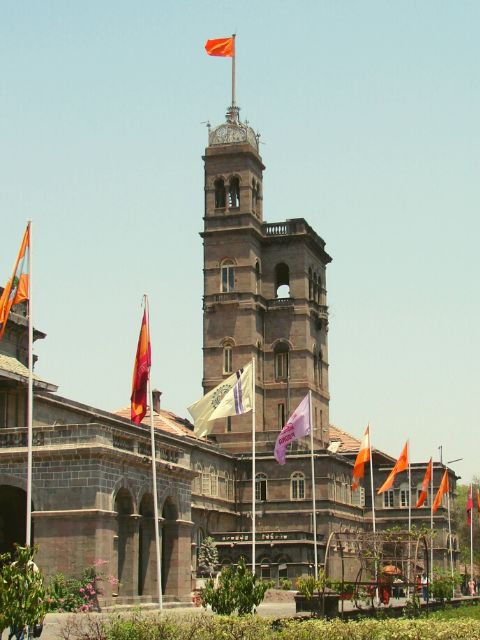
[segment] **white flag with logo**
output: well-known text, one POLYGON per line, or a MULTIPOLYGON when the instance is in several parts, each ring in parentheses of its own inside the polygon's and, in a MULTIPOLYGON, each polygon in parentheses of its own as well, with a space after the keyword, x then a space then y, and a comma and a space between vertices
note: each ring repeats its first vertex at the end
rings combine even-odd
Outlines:
POLYGON ((247 366, 237 371, 208 393, 200 400, 187 408, 194 420, 194 431, 200 438, 209 434, 213 427, 213 420, 220 418, 246 413, 252 409, 253 393, 252 364, 251 361, 247 366))

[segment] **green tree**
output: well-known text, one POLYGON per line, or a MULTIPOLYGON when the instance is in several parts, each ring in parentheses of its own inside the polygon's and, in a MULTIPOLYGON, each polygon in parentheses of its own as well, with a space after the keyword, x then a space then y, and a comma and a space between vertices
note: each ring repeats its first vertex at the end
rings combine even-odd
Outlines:
POLYGON ((41 571, 35 566, 33 559, 37 548, 16 546, 16 549, 13 560, 10 553, 0 555, 0 621, 3 628, 23 628, 42 621, 46 612, 46 594, 41 571))
POLYGON ((223 569, 219 576, 217 588, 213 579, 207 580, 206 585, 202 592, 202 599, 204 607, 210 605, 214 613, 225 615, 230 615, 236 611, 241 615, 245 615, 254 612, 256 608, 263 600, 267 589, 271 587, 274 583, 261 581, 246 567, 245 560, 241 558, 237 566, 230 566, 223 569))
MULTIPOLYGON (((452 529, 457 532, 459 548, 459 560, 461 565, 466 565, 467 570, 466 573, 469 574, 470 568, 470 527, 467 522, 466 504, 469 489, 469 485, 463 485, 457 484, 457 495, 452 507, 451 515, 452 519, 452 529)), ((473 483, 474 492, 473 497, 474 506, 472 514, 473 534, 473 559, 475 564, 480 564, 480 523, 476 505, 476 490, 480 483, 480 479, 474 476, 473 483)))

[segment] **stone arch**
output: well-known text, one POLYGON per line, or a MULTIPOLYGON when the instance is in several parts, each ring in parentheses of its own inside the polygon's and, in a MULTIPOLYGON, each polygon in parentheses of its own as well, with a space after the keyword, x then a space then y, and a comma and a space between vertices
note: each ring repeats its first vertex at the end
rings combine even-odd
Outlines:
MULTIPOLYGON (((25 545, 26 527, 26 515, 27 497, 26 492, 23 488, 9 484, 0 483, 0 554, 9 552, 13 553, 15 544, 25 545)), ((33 521, 32 523, 32 541, 34 539, 33 521)))
MULTIPOLYGON (((27 489, 27 483, 26 478, 19 477, 8 474, 0 473, 0 485, 7 485, 21 489, 26 493, 27 489)), ((32 484, 32 512, 34 504, 36 510, 40 511, 44 509, 44 506, 42 492, 37 489, 32 484)))
POLYGON ((136 594, 135 584, 137 577, 136 565, 137 561, 136 545, 138 520, 133 517, 135 512, 135 505, 133 495, 129 488, 122 486, 115 492, 114 505, 114 510, 117 515, 117 529, 115 541, 117 560, 117 577, 121 585, 121 592, 123 596, 132 596, 136 594))
POLYGON ((115 511, 115 504, 118 492, 122 489, 126 489, 131 495, 133 504, 133 513, 138 513, 137 506, 137 502, 135 498, 135 493, 136 493, 132 484, 128 479, 123 476, 116 481, 113 487, 111 494, 111 504, 110 506, 111 510, 115 511))

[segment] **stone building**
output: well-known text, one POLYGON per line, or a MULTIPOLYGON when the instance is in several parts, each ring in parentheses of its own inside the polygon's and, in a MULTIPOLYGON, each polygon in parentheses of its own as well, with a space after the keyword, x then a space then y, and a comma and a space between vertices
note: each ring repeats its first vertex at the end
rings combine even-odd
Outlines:
MULTIPOLYGON (((208 439, 197 439, 189 422, 160 409, 158 392, 153 407, 156 434, 158 491, 162 556, 162 589, 166 600, 189 601, 195 583, 198 548, 206 534, 217 540, 221 564, 235 563, 242 554, 251 562, 252 511, 255 504, 257 523, 255 566, 264 578, 294 578, 312 572, 314 555, 310 443, 305 440, 292 444, 284 467, 272 458, 275 439, 290 413, 310 390, 312 395, 318 558, 324 564, 326 543, 334 530, 352 537, 372 526, 369 479, 360 491, 351 494, 351 473, 360 441, 330 424, 328 374, 328 313, 325 270, 331 261, 322 239, 302 217, 271 223, 264 221, 263 165, 254 131, 239 119, 238 108, 230 108, 225 123, 209 131, 209 143, 204 155, 205 179, 203 324, 203 386, 205 393, 255 357, 256 433, 257 448, 255 493, 252 497, 252 414, 217 420, 208 439)), ((156 580, 149 416, 137 427, 130 422, 128 409, 111 414, 56 395, 57 386, 34 378, 34 452, 32 510, 34 542, 39 545, 38 562, 47 573, 81 574, 85 567, 100 561, 114 580, 105 583, 105 599, 126 602, 148 600, 157 594, 156 580)), ((10 316, 4 338, 0 343, 0 553, 12 548, 13 542, 24 542, 26 489, 26 417, 27 342, 25 308, 19 304, 10 316)), ((405 478, 399 478, 391 494, 375 497, 378 527, 406 524, 405 478)), ((328 567, 329 574, 339 576, 343 554, 346 580, 355 576, 357 561, 353 544, 340 551, 333 548, 328 567)), ((437 563, 444 563, 449 543, 445 507, 435 516, 437 563)), ((375 487, 380 486, 394 462, 392 456, 374 449, 375 487)), ((424 476, 425 462, 411 467, 414 492, 424 476)), ((414 521, 430 527, 429 508, 414 511, 414 521)), ((443 468, 436 464, 434 481, 437 488, 443 468)), ((34 339, 43 339, 46 335, 36 329, 34 339)), ((456 476, 450 473, 453 498, 456 476)))

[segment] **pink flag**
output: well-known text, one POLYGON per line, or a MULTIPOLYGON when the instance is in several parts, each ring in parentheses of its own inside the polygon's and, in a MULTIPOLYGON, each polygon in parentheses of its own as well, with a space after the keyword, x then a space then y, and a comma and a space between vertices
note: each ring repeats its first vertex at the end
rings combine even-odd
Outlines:
POLYGON ((287 446, 293 441, 306 436, 310 434, 311 425, 309 395, 307 394, 290 417, 286 424, 281 431, 277 438, 274 451, 274 456, 278 463, 282 465, 285 464, 287 446))

